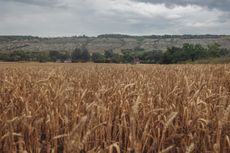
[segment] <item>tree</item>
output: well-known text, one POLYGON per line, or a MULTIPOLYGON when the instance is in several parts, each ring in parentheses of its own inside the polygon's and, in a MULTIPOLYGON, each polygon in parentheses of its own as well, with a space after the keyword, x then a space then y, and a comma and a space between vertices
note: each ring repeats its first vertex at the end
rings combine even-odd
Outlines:
POLYGON ((61 58, 62 54, 60 52, 56 51, 49 51, 49 56, 52 62, 53 61, 61 60, 61 58))
POLYGON ((128 49, 124 50, 122 50, 122 54, 123 54, 122 58, 123 62, 127 63, 131 63, 136 59, 134 58, 139 58, 135 51, 128 49))
POLYGON ((208 52, 211 57, 220 57, 220 49, 221 51, 220 46, 218 43, 213 43, 215 44, 208 45, 208 52))
POLYGON ((162 59, 162 63, 167 64, 171 64, 176 63, 180 61, 183 61, 184 60, 184 56, 181 48, 175 47, 170 47, 172 48, 167 48, 167 50, 163 55, 162 59))
POLYGON ((182 53, 184 56, 184 60, 190 60, 195 61, 193 60, 197 59, 198 53, 199 51, 195 49, 194 45, 192 44, 185 43, 185 45, 184 43, 182 49, 182 53))
POLYGON ((201 46, 203 45, 197 44, 194 46, 195 55, 196 53, 195 59, 207 58, 205 57, 209 56, 207 54, 207 50, 203 47, 201 46))
POLYGON ((10 55, 6 53, 0 53, 0 60, 5 61, 9 61, 10 59, 10 55))
POLYGON ((99 53, 93 53, 92 56, 92 61, 96 63, 104 63, 105 62, 105 58, 104 55, 103 55, 99 53))
POLYGON ((113 54, 112 58, 111 59, 113 63, 121 63, 123 60, 122 56, 118 54, 113 54))
POLYGON ((80 61, 81 59, 82 54, 82 50, 79 48, 75 48, 75 50, 73 51, 71 55, 72 61, 77 62, 75 61, 80 61))
POLYGON ((82 61, 86 62, 89 61, 90 61, 90 55, 88 49, 84 47, 83 49, 82 47, 82 56, 81 57, 82 61))
POLYGON ((113 54, 113 50, 106 50, 104 54, 107 59, 111 59, 112 58, 114 53, 113 54))
POLYGON ((38 54, 36 58, 39 62, 42 62, 49 61, 49 57, 46 53, 42 52, 38 54))
POLYGON ((228 50, 225 48, 221 48, 220 51, 220 55, 223 56, 228 56, 229 58, 230 54, 230 50, 228 50))
POLYGON ((163 54, 162 51, 150 51, 152 52, 147 52, 143 53, 141 57, 140 58, 143 63, 153 63, 158 64, 156 63, 161 63, 163 54))

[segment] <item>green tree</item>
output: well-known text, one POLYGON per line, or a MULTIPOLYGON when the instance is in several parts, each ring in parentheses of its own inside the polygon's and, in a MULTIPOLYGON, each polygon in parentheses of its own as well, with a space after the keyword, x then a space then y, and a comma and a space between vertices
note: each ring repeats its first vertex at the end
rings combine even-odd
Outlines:
POLYGON ((81 58, 83 62, 91 61, 90 60, 90 55, 88 49, 84 47, 83 49, 82 47, 82 54, 81 58))
POLYGON ((214 57, 220 57, 220 49, 221 51, 220 46, 218 43, 213 43, 215 44, 208 45, 208 52, 209 56, 214 57))
POLYGON ((10 61, 10 55, 6 53, 0 53, 0 60, 3 61, 10 61))
POLYGON ((194 45, 192 44, 187 43, 183 44, 183 46, 181 52, 181 56, 183 56, 183 59, 181 60, 190 60, 194 61, 196 56, 196 51, 194 49, 194 45))
POLYGON ((92 53, 92 61, 96 63, 104 63, 105 62, 105 58, 104 55, 103 55, 99 53, 92 53))
POLYGON ((140 60, 144 63, 153 63, 158 64, 156 63, 161 63, 163 54, 162 51, 149 51, 151 52, 147 52, 143 53, 140 57, 140 60))
POLYGON ((207 55, 207 51, 202 45, 198 44, 197 43, 194 47, 195 55, 196 53, 195 59, 200 59, 205 58, 209 55, 207 55))
POLYGON ((79 48, 75 48, 75 49, 72 53, 71 55, 72 61, 76 62, 81 60, 82 54, 82 50, 79 48))
POLYGON ((205 48, 203 48, 200 44, 196 44, 196 45, 186 43, 186 44, 183 45, 182 50, 185 57, 184 61, 185 60, 189 60, 194 61, 201 58, 205 58, 205 56, 207 56, 205 48))
POLYGON ((113 63, 121 63, 123 60, 122 56, 118 54, 113 54, 112 58, 111 59, 113 63))
POLYGON ((49 61, 49 57, 47 53, 43 52, 42 52, 38 54, 37 55, 36 59, 40 62, 44 62, 49 61))
POLYGON ((163 64, 170 64, 177 63, 182 60, 184 60, 184 56, 181 48, 175 47, 170 47, 172 48, 167 48, 167 51, 163 54, 162 61, 163 64))
POLYGON ((54 61, 61 60, 62 56, 62 54, 60 52, 56 51, 49 51, 49 59, 50 57, 51 61, 54 61))
POLYGON ((107 59, 111 59, 112 58, 114 53, 113 54, 113 50, 106 50, 104 54, 107 59))
POLYGON ((130 63, 134 61, 135 57, 135 55, 132 55, 134 54, 130 51, 122 51, 123 55, 123 62, 128 63, 130 63))

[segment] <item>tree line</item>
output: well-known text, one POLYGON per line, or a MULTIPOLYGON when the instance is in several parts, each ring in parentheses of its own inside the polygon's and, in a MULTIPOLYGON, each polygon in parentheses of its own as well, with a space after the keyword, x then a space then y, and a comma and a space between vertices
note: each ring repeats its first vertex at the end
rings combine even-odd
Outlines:
POLYGON ((54 62, 84 62, 107 63, 133 63, 138 62, 142 63, 159 64, 172 64, 181 63, 189 61, 195 61, 201 59, 217 58, 226 57, 230 57, 230 51, 221 47, 220 45, 216 43, 209 45, 206 48, 199 44, 190 44, 186 43, 181 47, 170 47, 165 51, 156 50, 150 51, 145 51, 143 48, 137 47, 134 49, 130 49, 122 50, 121 53, 115 53, 112 49, 104 51, 104 53, 94 52, 90 54, 86 47, 77 48, 72 52, 61 52, 57 51, 41 52, 36 52, 16 51, 8 53, 0 53, 0 61, 34 61, 45 62, 49 61, 54 62))

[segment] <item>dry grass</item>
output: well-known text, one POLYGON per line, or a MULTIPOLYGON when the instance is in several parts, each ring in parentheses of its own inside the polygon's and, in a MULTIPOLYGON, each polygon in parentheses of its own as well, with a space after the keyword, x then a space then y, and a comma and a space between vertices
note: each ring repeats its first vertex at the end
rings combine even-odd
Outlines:
POLYGON ((0 63, 0 153, 53 153, 57 152, 74 153, 156 153, 185 153, 200 152, 207 153, 218 152, 226 153, 230 152, 230 65, 172 65, 168 66, 154 65, 135 65, 83 64, 6 64, 0 63))

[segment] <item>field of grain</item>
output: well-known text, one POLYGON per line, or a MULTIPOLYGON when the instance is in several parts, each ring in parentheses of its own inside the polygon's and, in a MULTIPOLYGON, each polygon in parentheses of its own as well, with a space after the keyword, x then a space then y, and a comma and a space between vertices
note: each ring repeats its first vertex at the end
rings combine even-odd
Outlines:
POLYGON ((230 153, 230 65, 142 65, 98 64, 68 64, 4 63, 0 63, 0 153, 7 153, 101 153, 210 153, 230 153))

